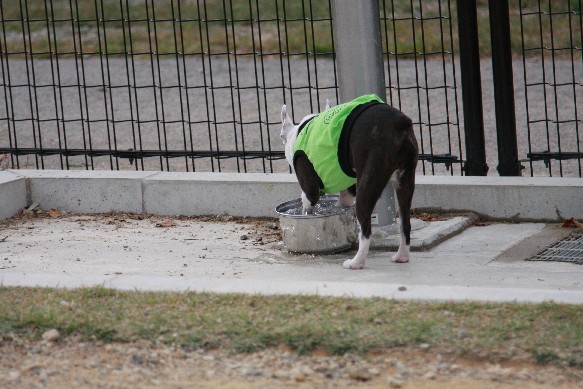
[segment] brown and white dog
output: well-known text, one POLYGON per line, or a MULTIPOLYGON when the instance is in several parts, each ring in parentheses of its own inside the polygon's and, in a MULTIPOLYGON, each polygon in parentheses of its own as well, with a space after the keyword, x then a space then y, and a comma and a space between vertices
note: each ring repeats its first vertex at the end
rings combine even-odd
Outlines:
MULTIPOLYGON (((390 179, 395 189, 399 205, 400 225, 400 243, 398 251, 393 257, 394 262, 404 263, 409 261, 410 249, 410 212, 415 183, 415 172, 418 159, 418 146, 410 118, 398 110, 383 103, 374 105, 361 112, 351 122, 350 128, 345 128, 348 133, 348 147, 345 151, 347 160, 356 177, 356 184, 340 192, 340 202, 344 207, 355 203, 357 220, 360 226, 359 247, 355 257, 345 261, 343 267, 347 269, 360 269, 364 267, 370 244, 371 234, 371 216, 376 203, 390 179)), ((322 182, 306 154, 292 155, 300 127, 317 115, 308 115, 296 126, 289 117, 284 104, 281 111, 282 128, 281 137, 285 145, 286 158, 294 170, 302 190, 301 195, 304 213, 311 213, 312 208, 320 199, 322 182)))

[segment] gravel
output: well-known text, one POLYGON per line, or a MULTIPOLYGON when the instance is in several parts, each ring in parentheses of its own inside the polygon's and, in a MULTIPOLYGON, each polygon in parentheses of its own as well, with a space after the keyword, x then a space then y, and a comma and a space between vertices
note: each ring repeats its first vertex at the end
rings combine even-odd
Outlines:
POLYGON ((364 387, 369 388, 425 388, 454 387, 463 389, 476 388, 508 388, 512 387, 531 388, 583 388, 583 371, 550 365, 542 366, 519 360, 501 362, 475 361, 441 355, 438 350, 396 349, 380 351, 366 355, 331 356, 321 352, 302 356, 286 349, 270 349, 254 353, 230 353, 219 350, 184 350, 167 345, 143 342, 139 343, 108 344, 81 341, 70 336, 58 342, 26 342, 9 333, 0 344, 0 387, 21 388, 43 387, 48 388, 77 387, 148 387, 249 388, 313 387, 324 388, 364 387))
MULTIPOLYGON (((276 56, 262 59, 237 58, 236 69, 234 59, 218 58, 206 59, 204 70, 200 58, 190 57, 177 63, 175 59, 160 59, 160 71, 148 61, 112 57, 102 66, 99 58, 84 58, 84 74, 74 59, 60 59, 58 63, 40 59, 34 61, 35 88, 27 88, 27 62, 11 57, 9 79, 12 87, 7 97, 1 89, 0 96, 7 99, 10 115, 16 119, 9 131, 7 121, 0 119, 0 147, 9 147, 9 132, 12 138, 16 135, 19 147, 63 148, 171 150, 211 150, 234 151, 283 150, 279 134, 281 104, 290 104, 295 122, 308 113, 322 109, 327 98, 335 102, 333 61, 327 58, 293 59, 281 63, 276 56), (188 91, 172 86, 185 85, 188 80, 188 91), (93 121, 91 131, 82 119, 93 121), (80 84, 87 86, 83 91, 76 87, 80 84), (321 89, 307 89, 310 84, 321 89), (270 89, 256 89, 257 84, 270 89), (56 113, 61 121, 54 121, 56 113), (40 118, 32 123, 31 117, 40 118)), ((453 68, 449 62, 444 73, 442 60, 418 61, 399 59, 399 92, 393 89, 392 104, 401 109, 417 123, 416 130, 423 153, 446 154, 465 157, 461 89, 457 93, 457 103, 453 89, 417 89, 417 80, 432 87, 453 84, 453 68), (460 112, 461 134, 459 142, 457 126, 437 123, 457 123, 456 104, 460 112)), ((529 151, 557 150, 559 142, 563 151, 575 152, 583 148, 583 136, 577 139, 575 122, 554 124, 558 121, 575 119, 575 107, 581 113, 583 67, 558 59, 553 63, 545 61, 545 82, 572 83, 558 88, 556 95, 551 87, 546 87, 546 104, 542 86, 530 86, 528 92, 530 120, 536 121, 545 117, 545 111, 552 122, 538 122, 530 125, 531 149, 526 121, 523 62, 514 60, 514 71, 519 158, 525 158, 529 151)), ((265 161, 258 159, 198 159, 176 158, 167 162, 155 156, 137 164, 143 170, 204 171, 245 171, 290 172, 285 160, 265 161)), ((486 150, 491 174, 496 174, 497 154, 491 63, 486 57, 482 62, 482 80, 486 150)), ((68 157, 70 168, 135 169, 127 159, 68 157)), ((552 162, 552 175, 576 176, 582 174, 578 160, 552 162)), ((541 60, 528 59, 526 77, 530 84, 544 81, 541 60)), ((38 160, 39 167, 60 169, 67 161, 56 156, 46 156, 38 160)), ((420 163, 419 173, 450 174, 442 164, 420 163)), ((37 167, 35 156, 21 156, 20 167, 37 167)), ((532 169, 534 175, 549 175, 543 162, 535 162, 532 169)), ((391 83, 397 85, 395 65, 391 62, 391 83)), ((8 117, 5 104, 0 105, 0 118, 8 117)), ((455 68, 458 88, 461 68, 457 63, 455 68)), ((525 175, 531 174, 531 166, 525 162, 525 175)), ((454 165, 454 174, 459 174, 459 165, 454 165)))

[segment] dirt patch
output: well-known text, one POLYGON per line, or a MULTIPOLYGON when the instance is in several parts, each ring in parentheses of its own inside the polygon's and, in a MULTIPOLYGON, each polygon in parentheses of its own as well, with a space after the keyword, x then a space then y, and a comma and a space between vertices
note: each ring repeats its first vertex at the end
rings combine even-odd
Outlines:
POLYGON ((56 342, 46 341, 31 342, 12 338, 0 342, 0 387, 22 388, 37 387, 53 388, 74 387, 105 387, 109 388, 134 387, 146 388, 151 387, 179 388, 184 387, 211 388, 388 388, 511 388, 583 388, 583 372, 565 367, 540 365, 518 361, 497 363, 450 358, 432 350, 414 349, 391 349, 362 356, 354 355, 332 356, 317 352, 302 356, 284 349, 271 349, 248 354, 198 350, 190 351, 148 342, 106 344, 95 342, 83 342, 69 337, 56 342))

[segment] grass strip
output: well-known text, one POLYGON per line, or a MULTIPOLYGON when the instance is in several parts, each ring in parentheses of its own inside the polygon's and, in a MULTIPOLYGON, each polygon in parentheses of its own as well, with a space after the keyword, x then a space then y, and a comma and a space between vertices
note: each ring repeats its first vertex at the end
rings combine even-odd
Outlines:
POLYGON ((495 361, 524 358, 543 364, 551 363, 583 368, 583 306, 549 303, 539 304, 448 302, 438 303, 401 301, 373 298, 362 299, 309 296, 271 296, 228 294, 123 292, 99 287, 70 290, 56 289, 0 287, 0 341, 14 335, 37 341, 45 330, 56 328, 65 336, 77 336, 86 341, 117 342, 148 341, 174 344, 185 349, 218 348, 240 352, 251 352, 271 347, 286 346, 301 354, 321 350, 332 354, 357 353, 400 347, 421 347, 456 356, 495 361))
MULTIPOLYGON (((67 0, 52 0, 51 2, 35 1, 20 2, 7 0, 2 7, 3 20, 1 24, 6 35, 6 53, 21 53, 25 51, 23 36, 27 35, 27 46, 31 46, 36 57, 48 57, 51 50, 69 55, 76 50, 95 55, 106 52, 110 54, 126 52, 131 47, 134 53, 150 53, 152 43, 159 42, 158 55, 180 53, 191 54, 222 53, 227 50, 242 53, 253 53, 259 49, 266 53, 278 53, 281 49, 278 35, 285 31, 285 51, 294 54, 310 52, 330 55, 333 47, 330 29, 330 6, 328 1, 311 1, 308 7, 303 0, 291 0, 275 3, 271 0, 227 2, 220 0, 208 0, 201 2, 192 0, 147 2, 143 1, 122 2, 114 0, 72 3, 67 0), (174 40, 177 30, 186 38, 174 40), (156 38, 150 34, 156 26, 156 38), (309 37, 313 35, 316 39, 306 39, 305 34, 309 37)), ((446 3, 440 0, 431 0, 415 3, 403 0, 381 2, 382 28, 384 51, 412 53, 423 48, 428 53, 456 50, 458 43, 456 2, 446 3), (452 34, 449 38, 449 17, 452 23, 452 34), (418 19, 422 14, 424 19, 423 25, 418 19), (408 20, 413 17, 417 20, 415 24, 408 20)), ((537 48, 524 54, 540 58, 541 48, 552 46, 558 48, 581 47, 581 38, 574 26, 580 21, 581 2, 577 0, 554 1, 551 19, 547 2, 542 2, 539 18, 539 0, 521 0, 524 15, 521 20, 518 0, 510 0, 511 51, 517 56, 522 52, 522 38, 526 48, 537 48), (525 33, 521 37, 521 26, 525 33)), ((480 54, 486 56, 491 54, 488 0, 477 0, 479 46, 480 54)), ((570 59, 571 50, 557 50, 552 55, 570 59)))

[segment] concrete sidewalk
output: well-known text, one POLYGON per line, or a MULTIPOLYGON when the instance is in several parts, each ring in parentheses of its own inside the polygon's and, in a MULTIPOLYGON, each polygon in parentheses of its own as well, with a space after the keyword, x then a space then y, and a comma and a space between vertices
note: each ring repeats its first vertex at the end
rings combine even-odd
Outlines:
POLYGON ((0 262, 0 283, 5 286, 37 286, 69 288, 98 285, 125 290, 160 291, 193 291, 274 294, 312 294, 336 296, 377 297, 401 299, 501 301, 583 303, 583 266, 554 262, 524 262, 520 255, 504 256, 504 252, 528 251, 534 249, 546 225, 541 223, 495 223, 483 226, 473 226, 426 252, 414 252, 409 264, 393 264, 389 259, 392 253, 372 250, 364 270, 353 271, 342 269, 342 262, 355 252, 326 256, 292 255, 283 250, 272 221, 207 219, 193 218, 172 219, 176 226, 157 227, 165 218, 157 216, 137 217, 130 215, 65 215, 58 218, 17 218, 2 222, 0 233, 0 262))
MULTIPOLYGON (((14 170, 0 172, 0 220, 9 218, 32 204, 45 211, 52 208, 65 212, 97 215, 66 214, 57 218, 43 217, 15 218, 0 223, 0 284, 7 286, 77 287, 97 285, 128 290, 184 290, 273 294, 292 293, 343 296, 375 296, 402 299, 511 301, 583 303, 583 266, 556 262, 524 262, 525 258, 568 231, 548 225, 568 218, 583 219, 583 180, 574 178, 471 177, 418 176, 413 208, 435 208, 441 211, 471 211, 484 219, 509 221, 471 227, 425 252, 415 252, 409 264, 394 264, 389 261, 391 244, 377 246, 380 250, 370 252, 365 270, 355 271, 343 270, 342 264, 353 252, 327 256, 290 255, 283 250, 277 231, 269 227, 274 221, 241 223, 229 218, 177 218, 175 227, 155 227, 167 215, 199 216, 204 215, 225 215, 254 217, 275 217, 274 206, 299 196, 299 188, 294 176, 282 174, 177 173, 124 171, 54 171, 14 170), (98 214, 104 212, 130 212, 134 215, 117 216, 98 214)), ((450 221, 430 223, 430 227, 412 233, 413 242, 425 242, 427 231, 438 237, 450 221)))

